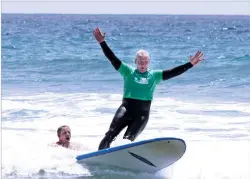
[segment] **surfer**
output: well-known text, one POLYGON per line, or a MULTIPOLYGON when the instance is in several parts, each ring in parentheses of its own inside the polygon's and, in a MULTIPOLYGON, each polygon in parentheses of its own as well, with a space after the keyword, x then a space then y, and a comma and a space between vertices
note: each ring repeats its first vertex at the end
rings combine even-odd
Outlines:
POLYGON ((127 139, 131 141, 131 142, 135 140, 138 135, 143 131, 148 121, 150 112, 151 102, 153 98, 153 94, 155 90, 156 85, 163 81, 177 76, 185 72, 189 69, 203 60, 200 58, 204 55, 199 51, 194 56, 190 56, 190 61, 184 64, 169 70, 151 70, 147 68, 150 62, 150 58, 149 53, 145 50, 140 50, 136 52, 135 61, 137 68, 133 68, 133 67, 120 60, 112 51, 107 44, 105 40, 106 33, 101 32, 99 28, 93 29, 93 34, 100 45, 105 55, 111 63, 115 69, 123 76, 124 82, 124 89, 122 102, 115 114, 109 128, 104 137, 101 141, 99 145, 98 150, 109 148, 111 143, 112 143, 120 132, 126 127, 128 127, 122 139, 127 139))

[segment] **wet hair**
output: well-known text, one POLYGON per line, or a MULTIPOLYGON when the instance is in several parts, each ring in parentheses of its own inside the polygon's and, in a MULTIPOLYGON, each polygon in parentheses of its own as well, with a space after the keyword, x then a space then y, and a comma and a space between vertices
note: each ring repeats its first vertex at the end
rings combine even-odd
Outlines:
POLYGON ((60 133, 64 127, 68 127, 69 129, 69 126, 65 125, 60 126, 57 130, 57 135, 59 136, 60 133))

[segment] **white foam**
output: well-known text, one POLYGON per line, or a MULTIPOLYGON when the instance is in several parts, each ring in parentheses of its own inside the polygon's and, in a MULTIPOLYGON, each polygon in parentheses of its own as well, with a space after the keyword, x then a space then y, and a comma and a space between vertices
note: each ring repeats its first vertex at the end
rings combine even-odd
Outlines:
MULTIPOLYGON (((3 150, 3 175, 15 173, 19 176, 26 176, 39 173, 39 171, 43 171, 60 175, 60 172, 77 175, 85 175, 89 176, 93 173, 75 163, 75 155, 81 154, 97 150, 98 145, 108 128, 115 112, 121 102, 122 95, 112 94, 59 94, 47 93, 41 95, 29 96, 5 97, 2 102, 2 116, 11 120, 2 120, 3 150), (82 151, 73 151, 60 148, 51 148, 46 145, 57 140, 56 131, 59 126, 64 124, 69 125, 72 130, 72 142, 78 143, 83 145, 82 151), (18 112, 25 111, 26 118, 19 119, 18 112)), ((149 123, 144 131, 137 139, 137 141, 156 137, 178 137, 182 138, 188 142, 188 150, 182 161, 177 162, 174 168, 170 170, 170 173, 162 173, 166 175, 170 174, 171 178, 210 178, 221 179, 227 177, 230 179, 239 178, 245 178, 249 177, 249 170, 250 166, 245 157, 249 157, 249 149, 244 142, 249 141, 250 137, 249 128, 250 105, 245 103, 203 103, 179 101, 169 98, 155 98, 152 105, 149 123), (243 166, 236 170, 232 168, 239 166, 243 166), (230 164, 230 158, 236 161, 230 164), (238 114, 232 116, 232 112, 238 114), (193 141, 200 141, 199 143, 193 141)), ((123 132, 111 146, 128 143, 130 142, 122 139, 123 132)))
POLYGON ((187 178, 194 178, 211 179, 209 178, 218 179, 222 179, 226 178, 230 179, 237 178, 246 179, 250 178, 250 145, 248 141, 242 142, 243 141, 235 142, 225 141, 221 141, 211 142, 213 141, 205 142, 187 142, 187 150, 185 155, 179 161, 169 168, 162 171, 161 172, 162 175, 168 175, 170 179, 187 178))

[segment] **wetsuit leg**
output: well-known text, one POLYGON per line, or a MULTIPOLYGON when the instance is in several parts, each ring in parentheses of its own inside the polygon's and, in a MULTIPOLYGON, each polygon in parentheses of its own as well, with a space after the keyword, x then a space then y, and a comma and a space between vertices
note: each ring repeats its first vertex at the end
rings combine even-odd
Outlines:
POLYGON ((114 141, 117 136, 125 127, 129 125, 132 120, 131 119, 128 115, 128 113, 126 107, 122 104, 118 109, 112 121, 108 131, 105 135, 105 136, 100 143, 99 146, 98 150, 105 149, 105 148, 109 148, 112 141, 114 141))
POLYGON ((132 122, 128 127, 123 137, 125 139, 129 139, 130 141, 134 141, 139 134, 143 131, 146 126, 148 122, 149 116, 149 111, 146 111, 142 112, 137 112, 135 116, 133 116, 132 121, 132 122))

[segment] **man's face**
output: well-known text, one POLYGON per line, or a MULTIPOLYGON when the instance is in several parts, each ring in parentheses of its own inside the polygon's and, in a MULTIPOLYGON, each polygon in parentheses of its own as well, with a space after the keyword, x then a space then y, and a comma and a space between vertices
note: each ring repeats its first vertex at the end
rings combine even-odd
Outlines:
POLYGON ((66 144, 70 142, 71 136, 71 130, 67 127, 63 127, 60 133, 59 132, 59 136, 58 136, 60 141, 62 144, 66 144))
POLYGON ((146 72, 150 61, 148 56, 144 56, 140 57, 137 57, 135 63, 136 61, 137 69, 142 73, 146 72))

